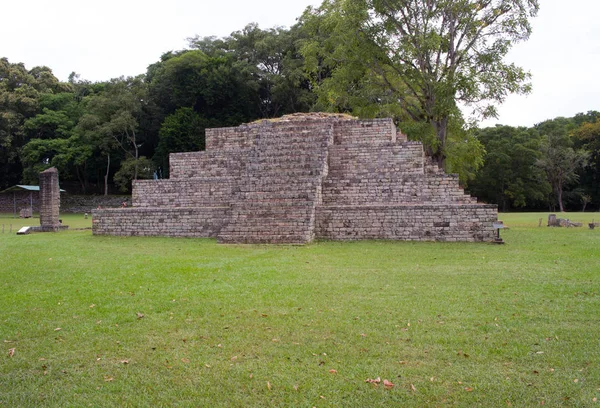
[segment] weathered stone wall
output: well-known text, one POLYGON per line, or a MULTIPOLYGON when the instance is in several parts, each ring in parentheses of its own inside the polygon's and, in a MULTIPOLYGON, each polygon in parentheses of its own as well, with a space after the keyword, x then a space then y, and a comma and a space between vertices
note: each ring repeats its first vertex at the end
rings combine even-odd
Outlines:
POLYGON ((173 207, 177 208, 184 207, 221 206, 230 204, 232 195, 234 190, 237 185, 237 180, 230 177, 208 177, 200 179, 184 179, 142 180, 135 181, 132 197, 132 203, 134 207, 173 207))
POLYGON ((59 218, 60 194, 58 171, 56 168, 52 167, 40 173, 40 192, 39 192, 41 204, 40 205, 40 225, 42 231, 57 231, 60 229, 61 225, 59 218))
POLYGON ((317 238, 341 240, 375 239, 462 241, 490 241, 494 239, 493 221, 497 219, 497 206, 479 205, 459 187, 457 176, 447 175, 427 158, 420 143, 408 142, 405 135, 397 131, 391 119, 357 120, 340 115, 333 117, 318 114, 305 116, 294 115, 273 121, 262 121, 234 128, 210 129, 206 131, 206 152, 179 153, 170 155, 171 179, 134 182, 133 208, 94 211, 94 234, 216 237, 221 243, 305 243, 317 238))
POLYGON ((400 174, 424 174, 425 157, 421 143, 407 142, 401 144, 397 143, 386 142, 378 145, 355 144, 339 145, 329 147, 329 166, 330 176, 354 176, 400 174))
POLYGON ((388 118, 364 120, 351 120, 339 121, 335 123, 334 132, 334 144, 338 145, 343 144, 373 144, 395 142, 402 142, 407 140, 405 135, 401 134, 397 134, 397 131, 392 119, 388 118))
POLYGON ((169 158, 170 164, 170 179, 185 179, 205 177, 232 177, 239 178, 246 168, 249 149, 232 149, 225 151, 209 151, 185 153, 177 153, 171 154, 169 158))
POLYGON ((466 195, 462 189, 458 187, 458 181, 452 176, 438 177, 430 177, 423 175, 376 175, 364 177, 330 178, 323 181, 323 205, 340 205, 397 204, 403 203, 410 204, 424 203, 445 205, 457 204, 476 203, 476 199, 466 195))
POLYGON ((261 130, 259 124, 246 124, 238 127, 222 128, 206 129, 205 143, 206 147, 206 151, 217 150, 231 150, 244 149, 252 147, 255 138, 261 130))
POLYGON ((126 202, 129 207, 131 204, 131 196, 127 195, 110 195, 106 196, 102 195, 73 195, 62 193, 61 196, 61 205, 60 207, 61 213, 77 213, 81 214, 86 213, 90 213, 99 207, 104 208, 117 208, 121 207, 123 202, 126 202))
POLYGON ((131 208, 94 210, 92 229, 94 235, 143 236, 194 237, 199 238, 215 238, 228 218, 230 207, 177 208, 131 208))
POLYGON ((417 205, 343 206, 321 206, 317 208, 316 235, 320 238, 336 240, 386 239, 393 240, 440 241, 465 241, 469 242, 492 241, 494 237, 494 230, 491 223, 497 220, 497 207, 493 205, 449 205, 445 206, 421 204, 417 205))

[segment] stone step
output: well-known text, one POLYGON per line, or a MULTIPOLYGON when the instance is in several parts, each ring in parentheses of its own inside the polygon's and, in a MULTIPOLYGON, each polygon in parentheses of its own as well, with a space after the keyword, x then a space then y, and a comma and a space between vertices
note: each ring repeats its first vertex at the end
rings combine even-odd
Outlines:
POLYGON ((238 193, 240 199, 249 200, 314 200, 316 196, 314 191, 283 190, 273 189, 269 190, 264 188, 264 191, 259 190, 245 191, 241 191, 238 193))
POLYGON ((259 212, 264 213, 268 212, 274 214, 279 214, 287 216, 295 217, 299 214, 303 214, 307 211, 312 211, 313 203, 314 199, 301 197, 297 198, 262 198, 259 196, 254 196, 239 201, 234 204, 235 211, 248 211, 253 212, 258 210, 259 212), (289 213, 293 211, 293 215, 289 213))
POLYGON ((326 156, 325 147, 310 145, 304 146, 290 145, 285 147, 278 146, 258 147, 257 150, 248 156, 249 160, 266 159, 277 160, 282 158, 304 156, 308 158, 320 158, 326 156))
POLYGON ((321 181, 321 176, 310 176, 291 178, 284 178, 280 177, 276 174, 265 174, 260 176, 245 176, 240 179, 238 184, 241 191, 276 191, 277 189, 282 190, 294 190, 308 188, 315 188, 321 181), (262 189, 267 187, 267 190, 262 189))
POLYGON ((314 177, 322 175, 323 170, 306 168, 279 168, 275 166, 267 167, 256 166, 251 170, 264 177, 274 178, 276 177, 286 179, 303 178, 310 177, 314 177))
POLYGON ((217 237, 217 242, 221 244, 296 244, 298 245, 305 244, 313 240, 312 235, 300 234, 288 234, 284 230, 281 235, 275 234, 251 234, 247 233, 221 234, 217 237))

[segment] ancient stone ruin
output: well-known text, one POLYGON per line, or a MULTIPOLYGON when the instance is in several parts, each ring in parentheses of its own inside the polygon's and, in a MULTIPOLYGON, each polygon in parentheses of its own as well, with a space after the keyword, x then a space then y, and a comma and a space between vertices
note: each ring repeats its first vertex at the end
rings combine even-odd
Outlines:
POLYGON ((391 119, 360 120, 342 115, 289 115, 274 121, 262 121, 233 128, 207 129, 206 134, 206 151, 170 154, 170 179, 138 181, 134 183, 131 208, 99 209, 93 211, 93 233, 100 235, 197 237, 216 237, 219 243, 308 243, 314 239, 349 240, 372 239, 462 241, 493 241, 495 235, 492 223, 497 220, 497 206, 478 203, 460 188, 456 175, 447 175, 427 158, 420 143, 407 141, 406 136, 397 131, 391 119))
POLYGON ((60 193, 58 171, 56 168, 52 167, 40 173, 40 226, 39 231, 46 232, 53 232, 61 230, 61 224, 59 219, 60 193))

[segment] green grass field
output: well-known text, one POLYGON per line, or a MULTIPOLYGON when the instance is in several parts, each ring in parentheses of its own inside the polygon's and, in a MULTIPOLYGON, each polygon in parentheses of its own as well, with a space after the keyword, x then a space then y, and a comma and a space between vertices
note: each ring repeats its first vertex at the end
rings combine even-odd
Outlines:
MULTIPOLYGON (((16 227, 37 222, 0 217, 7 230, 0 237, 0 407, 269 407, 500 406, 598 406, 600 395, 600 229, 537 227, 539 217, 545 222, 548 214, 501 214, 500 218, 511 228, 501 233, 507 245, 373 241, 348 243, 320 242, 306 246, 222 246, 209 239, 124 238, 92 236, 90 230, 15 236, 16 227), (383 387, 384 378, 394 384, 393 388, 383 387), (379 386, 365 381, 381 377, 379 386)), ((76 229, 92 226, 82 215, 64 215, 64 223, 76 229)), ((600 221, 600 213, 567 214, 573 221, 600 221)))

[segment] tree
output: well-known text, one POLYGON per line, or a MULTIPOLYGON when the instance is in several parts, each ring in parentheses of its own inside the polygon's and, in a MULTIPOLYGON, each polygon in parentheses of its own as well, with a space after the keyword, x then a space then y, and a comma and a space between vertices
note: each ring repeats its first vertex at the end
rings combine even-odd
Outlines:
POLYGON ((23 147, 21 157, 23 167, 23 182, 37 183, 40 171, 52 166, 57 167, 61 175, 61 180, 67 180, 71 179, 79 181, 84 192, 87 188, 87 178, 85 172, 85 168, 87 161, 92 154, 91 148, 83 143, 73 131, 82 114, 82 109, 73 92, 60 92, 62 93, 42 94, 39 99, 39 104, 42 111, 35 116, 25 120, 24 127, 29 141, 23 147))
MULTIPOLYGON (((574 148, 583 149, 589 153, 589 164, 581 174, 579 185, 583 192, 581 196, 584 207, 590 202, 596 205, 596 209, 600 204, 600 114, 597 112, 588 112, 589 122, 581 122, 581 126, 573 131, 574 148)), ((582 116, 576 115, 575 119, 582 116)))
POLYGON ((194 38, 189 39, 190 47, 202 51, 210 57, 228 55, 232 57, 238 62, 246 65, 258 87, 257 99, 253 102, 259 109, 260 117, 265 118, 276 117, 289 113, 309 111, 315 100, 315 96, 310 89, 309 79, 304 70, 304 61, 299 51, 298 42, 307 35, 302 27, 297 25, 289 29, 278 27, 265 30, 259 28, 257 24, 253 23, 247 25, 244 29, 234 32, 228 37, 222 39, 214 37, 194 38))
POLYGON ((495 203, 504 211, 513 208, 536 207, 545 202, 551 190, 544 173, 536 164, 538 159, 541 155, 540 149, 541 139, 539 134, 535 129, 519 128, 499 126, 482 129, 477 132, 477 137, 485 147, 486 153, 484 157, 485 163, 470 186, 470 191, 475 195, 485 201, 495 203))
MULTIPOLYGON (((537 163, 538 166, 545 171, 548 180, 552 187, 553 192, 560 211, 564 212, 563 192, 569 183, 573 183, 579 180, 578 170, 586 166, 589 158, 589 153, 583 150, 576 150, 571 147, 573 143, 571 139, 566 132, 566 128, 559 125, 544 135, 540 150, 542 154, 537 163)), ((550 124, 546 123, 541 128, 549 129, 550 124)))
POLYGON ((154 163, 149 159, 143 156, 136 159, 129 157, 122 161, 120 168, 115 174, 113 180, 122 192, 126 192, 132 189, 132 180, 143 179, 148 179, 152 178, 154 170, 154 163))
POLYGON ((165 60, 151 67, 150 84, 150 96, 166 116, 183 107, 190 107, 206 121, 217 126, 233 126, 261 117, 256 102, 258 98, 258 85, 254 79, 252 70, 248 64, 238 61, 231 55, 210 56, 199 50, 181 51, 175 55, 166 56, 165 60))
POLYGON ((157 166, 165 177, 169 177, 169 153, 178 152, 199 151, 205 149, 205 125, 199 115, 190 108, 180 108, 164 120, 159 132, 159 142, 154 155, 153 159, 157 166))
POLYGON ((482 117, 496 116, 494 104, 503 102, 508 93, 526 93, 530 91, 529 74, 519 67, 503 61, 513 44, 527 39, 531 31, 529 19, 538 13, 538 0, 325 0, 319 9, 307 9, 301 21, 312 33, 312 39, 305 42, 302 50, 315 80, 320 103, 332 109, 347 109, 353 107, 349 97, 367 89, 372 103, 376 104, 392 102, 398 106, 406 116, 417 122, 425 122, 431 125, 435 134, 435 144, 428 147, 428 151, 442 167, 445 163, 449 120, 459 103, 469 105, 482 117))
POLYGON ((140 122, 144 116, 144 110, 147 104, 147 86, 142 75, 134 78, 118 78, 102 84, 95 92, 83 98, 84 113, 80 119, 76 130, 80 138, 91 145, 97 153, 105 158, 104 191, 106 196, 108 192, 108 183, 110 171, 112 164, 127 160, 127 170, 122 173, 123 177, 129 176, 134 180, 138 178, 138 162, 141 158, 140 150, 145 140, 145 135, 140 130, 140 122))
POLYGON ((16 183, 21 179, 22 171, 21 153, 23 147, 29 140, 30 136, 25 128, 25 121, 40 113, 40 99, 43 95, 70 91, 70 85, 59 82, 48 67, 35 67, 28 71, 22 63, 10 63, 7 58, 0 58, 0 190, 16 183))

